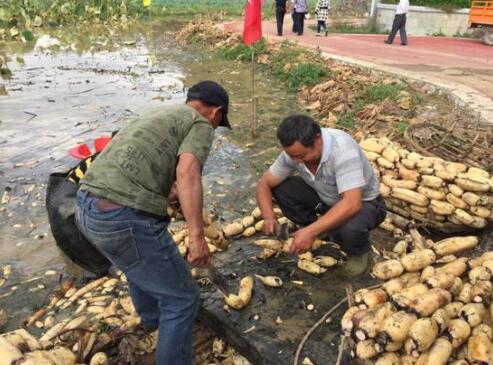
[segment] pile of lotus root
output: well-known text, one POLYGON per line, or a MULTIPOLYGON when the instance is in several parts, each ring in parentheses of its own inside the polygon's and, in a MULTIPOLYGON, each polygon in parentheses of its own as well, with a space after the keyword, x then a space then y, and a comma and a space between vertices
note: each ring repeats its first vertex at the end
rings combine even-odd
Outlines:
POLYGON ((493 220, 493 179, 487 171, 459 163, 446 161, 440 158, 423 156, 400 147, 386 138, 368 138, 361 141, 360 145, 373 167, 380 180, 380 191, 385 200, 388 209, 402 216, 425 223, 436 229, 446 232, 455 231, 459 229, 468 228, 480 229, 485 227, 488 220, 493 220))
POLYGON ((481 364, 493 364, 492 342, 493 337, 492 320, 493 312, 492 297, 493 251, 471 259, 455 256, 478 245, 477 236, 452 237, 436 242, 424 238, 414 229, 395 245, 390 259, 378 263, 373 267, 372 276, 384 281, 381 287, 373 290, 361 289, 354 294, 354 305, 347 310, 341 321, 342 332, 354 340, 353 355, 364 363, 379 365, 444 365, 448 363, 456 365, 481 364))
MULTIPOLYGON (((106 276, 93 281, 80 288, 75 288, 73 280, 67 280, 63 282, 59 290, 52 294, 47 305, 36 312, 24 323, 25 329, 20 329, 6 333, 0 335, 0 365, 70 365, 78 363, 85 363, 93 365, 103 365, 108 363, 108 358, 104 350, 118 343, 123 335, 132 332, 140 322, 124 284, 127 280, 121 272, 118 277, 111 278, 106 276), (44 330, 42 336, 37 339, 27 331, 32 325, 44 330)), ((146 340, 135 341, 134 351, 144 353, 153 351, 155 336, 146 340)))

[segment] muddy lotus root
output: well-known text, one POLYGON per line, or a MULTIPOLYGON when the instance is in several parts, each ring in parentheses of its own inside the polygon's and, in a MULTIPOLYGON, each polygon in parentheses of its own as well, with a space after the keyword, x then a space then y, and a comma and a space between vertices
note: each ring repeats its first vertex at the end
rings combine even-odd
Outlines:
POLYGON ((232 294, 225 296, 225 300, 227 304, 231 307, 235 309, 241 309, 248 305, 250 301, 252 293, 253 287, 253 277, 248 276, 241 279, 239 289, 238 295, 232 294))

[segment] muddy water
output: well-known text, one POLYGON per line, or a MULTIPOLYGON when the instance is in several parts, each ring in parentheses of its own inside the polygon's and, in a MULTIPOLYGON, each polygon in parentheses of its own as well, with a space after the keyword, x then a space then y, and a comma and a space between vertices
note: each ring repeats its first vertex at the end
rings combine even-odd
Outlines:
POLYGON ((1 46, 0 53, 8 55, 12 77, 2 81, 8 94, 0 97, 0 194, 9 189, 10 201, 1 206, 0 247, 0 264, 13 263, 15 274, 28 274, 51 268, 61 268, 62 261, 50 233, 44 206, 46 184, 49 172, 65 170, 77 162, 66 153, 70 147, 82 142, 90 143, 97 136, 107 135, 120 128, 147 109, 183 102, 185 88, 198 80, 211 79, 220 81, 230 92, 232 103, 230 118, 234 127, 233 131, 218 131, 214 147, 205 169, 204 180, 206 203, 228 220, 253 206, 253 187, 257 177, 278 152, 273 138, 275 127, 284 116, 300 111, 294 95, 287 93, 279 82, 264 76, 258 77, 256 93, 259 99, 259 138, 253 139, 250 135, 250 68, 246 65, 217 59, 206 55, 194 48, 177 46, 173 36, 175 29, 166 24, 156 22, 98 39, 89 33, 78 34, 78 30, 65 29, 62 49, 58 51, 47 51, 26 46, 7 44, 1 46))

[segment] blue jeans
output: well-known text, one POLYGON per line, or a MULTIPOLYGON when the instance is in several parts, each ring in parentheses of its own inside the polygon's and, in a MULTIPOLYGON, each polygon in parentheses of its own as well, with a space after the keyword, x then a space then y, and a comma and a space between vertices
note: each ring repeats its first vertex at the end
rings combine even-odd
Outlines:
POLYGON ((98 207, 98 199, 89 195, 87 191, 78 191, 77 196, 78 208, 76 214, 76 223, 82 234, 116 266, 124 272, 127 278, 131 298, 144 326, 150 329, 159 328, 156 358, 156 365, 192 365, 192 333, 199 300, 199 290, 184 259, 179 254, 177 248, 167 229, 169 222, 167 218, 152 217, 130 208, 125 207, 102 211, 98 207))

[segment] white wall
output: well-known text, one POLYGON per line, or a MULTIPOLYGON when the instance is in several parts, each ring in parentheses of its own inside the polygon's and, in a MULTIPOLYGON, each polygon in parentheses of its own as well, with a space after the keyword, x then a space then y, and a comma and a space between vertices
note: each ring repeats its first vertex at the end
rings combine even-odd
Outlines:
MULTIPOLYGON (((438 9, 416 6, 411 6, 407 18, 406 29, 408 34, 413 35, 430 35, 439 33, 444 35, 451 36, 465 33, 468 29, 468 21, 469 9, 459 9, 449 13, 438 9)), ((394 17, 396 5, 386 4, 378 4, 376 13, 377 17, 377 23, 390 31, 394 17)))

